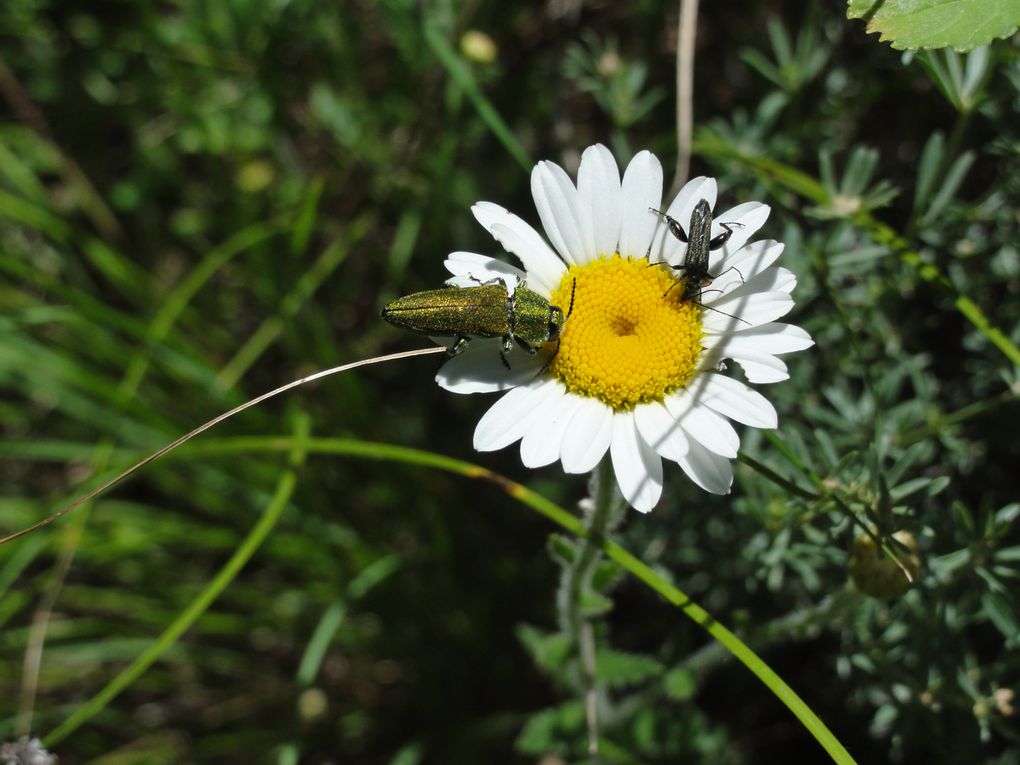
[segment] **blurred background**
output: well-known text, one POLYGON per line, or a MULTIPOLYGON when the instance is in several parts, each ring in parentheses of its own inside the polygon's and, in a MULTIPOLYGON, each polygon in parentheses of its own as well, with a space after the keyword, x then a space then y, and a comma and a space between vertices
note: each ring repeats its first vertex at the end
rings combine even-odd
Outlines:
MULTIPOLYGON (((215 414, 296 377, 347 361, 428 344, 378 320, 379 307, 399 294, 440 285, 448 251, 502 252, 468 212, 473 201, 493 200, 537 225, 526 166, 550 158, 573 172, 584 147, 602 141, 624 165, 642 147, 658 153, 669 176, 677 152, 674 89, 677 5, 669 1, 429 2, 3 0, 0 28, 0 532, 14 532, 215 414)), ((812 331, 817 347, 790 359, 791 380, 764 391, 779 409, 781 445, 747 431, 732 496, 709 497, 667 466, 666 496, 650 517, 629 516, 618 538, 746 639, 793 686, 861 762, 1020 764, 1018 596, 1017 364, 1003 349, 1019 341, 1020 48, 1006 40, 971 53, 901 54, 845 18, 845 4, 748 1, 703 5, 697 26, 692 173, 718 176, 721 208, 754 198, 773 206, 763 235, 787 242, 783 265, 799 275, 792 321, 812 331), (853 517, 911 531, 923 560, 917 588, 892 598, 867 598, 847 580, 853 517), (1006 343, 968 319, 970 301, 984 309, 1006 343)), ((247 412, 52 527, 0 549, 0 741, 16 738, 30 708, 34 735, 46 736, 151 644, 217 573, 268 507, 284 514, 235 581, 165 656, 53 749, 63 763, 562 763, 586 761, 576 674, 558 642, 555 594, 561 569, 549 551, 551 526, 491 485, 424 468, 326 453, 337 438, 385 442, 470 460, 522 482, 571 509, 585 494, 584 479, 522 468, 515 450, 475 455, 470 433, 492 397, 448 395, 434 386, 435 357, 360 370, 294 392, 247 412), (300 460, 287 456, 295 432, 326 440, 300 460)), ((682 615, 640 585, 607 570, 599 638, 606 652, 603 763, 822 763, 823 751, 772 694, 682 615)))

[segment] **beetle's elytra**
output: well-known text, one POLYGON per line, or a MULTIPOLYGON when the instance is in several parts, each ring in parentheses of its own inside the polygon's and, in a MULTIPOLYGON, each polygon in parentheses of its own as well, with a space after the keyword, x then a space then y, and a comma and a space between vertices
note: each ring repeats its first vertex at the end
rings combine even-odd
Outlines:
MULTIPOLYGON (((680 301, 694 301, 701 306, 702 291, 722 274, 710 274, 709 269, 709 253, 723 247, 733 234, 732 226, 741 226, 737 223, 719 223, 724 231, 713 238, 711 232, 713 219, 711 206, 706 199, 701 199, 695 206, 686 232, 675 218, 654 208, 648 208, 665 219, 669 232, 682 242, 688 245, 683 264, 669 267, 682 274, 666 292, 667 296, 677 284, 684 284, 680 301)), ((707 306, 702 306, 747 323, 742 319, 707 306)), ((743 282, 743 277, 739 270, 731 266, 730 270, 735 270, 743 282)))
POLYGON ((457 338, 449 350, 450 356, 462 352, 473 337, 502 338, 502 355, 508 353, 515 342, 529 353, 535 354, 544 342, 558 340, 566 319, 563 310, 521 283, 512 292, 503 281, 468 287, 449 287, 415 293, 398 298, 382 309, 382 318, 394 325, 420 334, 432 336, 452 336, 457 338))

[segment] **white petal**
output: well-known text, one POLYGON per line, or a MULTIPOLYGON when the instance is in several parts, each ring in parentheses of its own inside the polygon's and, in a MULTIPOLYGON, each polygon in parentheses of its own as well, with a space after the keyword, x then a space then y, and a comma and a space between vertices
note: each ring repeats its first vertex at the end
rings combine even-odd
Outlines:
POLYGON ((788 379, 789 375, 786 364, 776 356, 755 347, 754 341, 731 345, 736 339, 742 339, 745 333, 741 332, 726 338, 715 346, 704 350, 700 364, 702 370, 713 369, 724 359, 732 359, 740 365, 748 381, 754 383, 773 383, 788 379))
POLYGON ((530 288, 547 297, 558 287, 563 273, 566 269, 563 262, 535 229, 523 220, 500 206, 489 202, 479 202, 472 207, 472 211, 477 219, 507 251, 513 253, 522 263, 526 271, 530 288))
POLYGON ((532 455, 531 446, 547 438, 550 434, 550 425, 554 419, 555 414, 562 406, 567 393, 565 388, 560 381, 555 381, 552 390, 541 402, 529 416, 524 436, 522 437, 520 450, 523 464, 528 467, 537 467, 541 465, 530 462, 532 455))
POLYGON ((728 459, 712 453, 697 443, 692 443, 689 452, 683 459, 679 461, 679 465, 693 482, 706 491, 716 494, 725 494, 729 493, 733 478, 732 467, 728 459))
POLYGON ((748 281, 748 284, 760 291, 778 291, 791 293, 795 287, 797 282, 797 276, 791 271, 782 267, 777 267, 766 270, 753 279, 748 281))
POLYGON ((747 296, 772 292, 791 293, 796 285, 796 276, 790 270, 780 267, 772 267, 742 281, 735 270, 731 269, 712 281, 711 286, 703 291, 703 304, 711 307, 726 301, 738 301, 747 296))
POLYGON ((577 185, 580 199, 591 210, 595 250, 594 255, 609 257, 616 252, 620 233, 621 209, 621 184, 619 172, 615 159, 608 149, 599 143, 586 149, 582 156, 579 168, 577 185))
POLYGON ((729 337, 735 333, 753 329, 756 325, 744 317, 743 313, 732 313, 726 309, 718 309, 703 303, 705 310, 702 314, 702 321, 703 337, 702 346, 708 348, 719 342, 719 338, 729 337))
MULTIPOLYGON (((700 200, 704 199, 709 202, 710 207, 714 207, 717 191, 715 179, 702 176, 691 180, 682 188, 665 213, 678 221, 686 234, 688 230, 692 212, 700 200)), ((652 262, 667 262, 673 265, 680 265, 684 260, 687 245, 668 232, 666 221, 659 216, 659 221, 653 240, 650 258, 652 262)))
POLYGON ((684 224, 688 223, 691 215, 698 202, 703 199, 708 201, 710 208, 714 208, 717 195, 717 186, 714 178, 704 176, 700 176, 688 181, 681 189, 667 210, 670 215, 679 220, 684 224))
POLYGON ((713 219, 712 234, 713 239, 726 231, 722 224, 729 225, 732 233, 724 246, 710 253, 710 271, 716 274, 716 267, 725 259, 732 258, 761 227, 768 217, 771 208, 761 203, 752 201, 740 204, 724 212, 716 214, 713 219))
POLYGON ((641 151, 632 159, 625 172, 622 183, 622 217, 619 249, 620 255, 637 258, 645 256, 651 244, 653 235, 660 220, 659 216, 652 212, 649 208, 659 209, 662 198, 663 172, 659 160, 648 151, 641 151))
POLYGON ((479 280, 473 276, 467 275, 449 277, 444 283, 447 285, 452 287, 467 288, 479 286, 479 280))
POLYGON ((567 394, 560 398, 548 400, 546 404, 548 411, 541 412, 532 427, 525 435, 521 443, 521 455, 523 464, 531 469, 550 464, 559 459, 563 442, 570 420, 584 399, 575 395, 567 394))
POLYGON ((447 280, 447 284, 462 287, 469 287, 498 280, 506 285, 511 294, 519 283, 525 280, 526 276, 524 272, 512 265, 485 255, 468 252, 459 251, 451 253, 443 264, 454 277, 447 280))
POLYGON ((704 405, 731 419, 753 427, 772 429, 778 426, 778 418, 775 408, 766 398, 740 381, 719 374, 711 373, 698 380, 704 380, 704 386, 699 399, 704 405))
POLYGON ((554 163, 547 161, 537 163, 531 175, 532 192, 540 218, 552 245, 568 264, 585 264, 596 254, 595 248, 591 210, 582 204, 577 191, 564 170, 554 163))
POLYGON ((724 289, 730 282, 745 283, 764 271, 778 259, 784 250, 784 245, 773 240, 761 240, 747 245, 730 256, 723 258, 711 272, 718 275, 712 287, 724 289))
POLYGON ((582 403, 578 407, 571 418, 561 446, 561 460, 565 473, 583 473, 590 472, 602 458, 609 447, 613 433, 613 411, 596 399, 579 397, 582 403))
MULTIPOLYGON (((665 404, 670 413, 674 415, 686 432, 690 440, 696 441, 715 453, 725 457, 736 457, 739 447, 739 436, 726 418, 701 404, 701 390, 694 392, 689 389, 665 399, 665 404)), ((700 388, 702 384, 699 380, 693 384, 700 388)))
POLYGON ((530 422, 544 401, 549 397, 559 395, 560 383, 555 380, 545 380, 512 389, 492 406, 479 421, 474 432, 474 448, 479 451, 494 451, 505 447, 522 438, 529 428, 530 422))
POLYGON ((544 354, 530 354, 515 346, 507 356, 510 370, 504 365, 500 353, 502 342, 500 338, 478 338, 472 340, 469 348, 444 362, 437 373, 436 381, 444 389, 460 394, 483 393, 508 390, 535 380, 546 360, 544 354))
POLYGON ((622 494, 629 504, 639 511, 646 513, 652 509, 661 497, 663 478, 661 459, 655 451, 643 441, 638 432, 634 419, 633 412, 618 412, 613 415, 613 433, 610 451, 615 475, 622 494))
POLYGON ((769 354, 742 353, 727 356, 739 364, 749 382, 765 384, 779 382, 790 378, 786 364, 780 359, 769 354))
POLYGON ((745 292, 738 288, 717 300, 705 301, 705 305, 713 309, 705 312, 703 321, 706 332, 725 331, 735 331, 739 329, 748 329, 774 320, 788 313, 794 307, 794 301, 787 292, 775 291, 756 293, 745 292))
POLYGON ((706 333, 702 341, 705 348, 724 348, 726 353, 756 352, 777 355, 799 351, 811 347, 814 343, 809 334, 798 326, 789 324, 773 322, 748 329, 740 330, 731 334, 714 335, 706 333))
POLYGON ((635 407, 634 414, 639 433, 644 441, 663 457, 678 462, 687 452, 689 444, 685 431, 663 404, 655 402, 635 407))

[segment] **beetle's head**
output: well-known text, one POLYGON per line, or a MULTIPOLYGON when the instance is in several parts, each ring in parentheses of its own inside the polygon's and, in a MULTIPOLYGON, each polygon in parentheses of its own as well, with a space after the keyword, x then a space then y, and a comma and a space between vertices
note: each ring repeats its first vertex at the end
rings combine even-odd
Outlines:
POLYGON ((547 329, 549 340, 557 340, 560 336, 565 320, 564 312, 558 306, 550 306, 549 309, 547 329))

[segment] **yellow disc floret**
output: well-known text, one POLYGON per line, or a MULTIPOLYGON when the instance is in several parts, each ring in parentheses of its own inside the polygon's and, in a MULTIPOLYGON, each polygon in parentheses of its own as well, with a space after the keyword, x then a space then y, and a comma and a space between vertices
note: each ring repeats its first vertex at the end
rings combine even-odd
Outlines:
POLYGON ((573 309, 563 328, 559 349, 549 367, 549 372, 563 381, 569 392, 598 399, 617 411, 630 410, 638 404, 661 400, 667 395, 683 387, 694 373, 701 350, 702 331, 699 306, 690 301, 681 301, 682 284, 672 289, 677 277, 665 267, 649 267, 647 260, 624 258, 618 254, 568 269, 550 302, 567 310, 574 292, 573 309))

